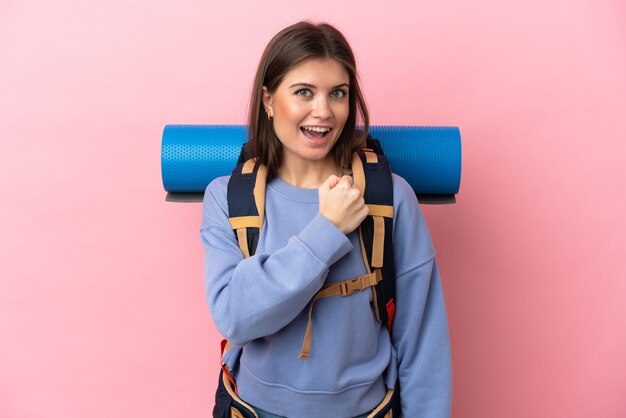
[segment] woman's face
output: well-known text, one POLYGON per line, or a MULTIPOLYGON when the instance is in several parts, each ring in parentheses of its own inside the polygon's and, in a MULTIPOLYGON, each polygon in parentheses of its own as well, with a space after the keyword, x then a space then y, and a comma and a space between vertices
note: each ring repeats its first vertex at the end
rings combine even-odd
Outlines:
POLYGON ((290 165, 333 158, 330 152, 341 133, 349 114, 349 75, 342 64, 332 59, 311 59, 299 64, 286 73, 282 81, 274 93, 269 93, 264 86, 264 106, 271 116, 275 132, 283 146, 283 164, 290 165))

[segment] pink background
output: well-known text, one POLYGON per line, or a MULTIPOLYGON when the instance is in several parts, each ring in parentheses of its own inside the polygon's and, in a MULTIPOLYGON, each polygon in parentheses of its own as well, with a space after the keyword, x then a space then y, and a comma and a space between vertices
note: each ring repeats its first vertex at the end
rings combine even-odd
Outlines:
POLYGON ((456 125, 463 137, 463 179, 457 205, 424 208, 439 256, 448 306, 454 366, 453 417, 626 417, 626 321, 624 160, 626 153, 626 4, 621 0, 351 1, 322 0, 301 4, 273 1, 83 1, 3 0, 0 5, 0 176, 2 183, 0 230, 0 416, 4 418, 111 417, 209 417, 218 366, 218 339, 202 293, 202 251, 198 235, 201 205, 165 203, 160 174, 160 136, 165 123, 243 123, 252 76, 264 45, 282 27, 306 17, 335 23, 353 43, 373 124, 456 125))

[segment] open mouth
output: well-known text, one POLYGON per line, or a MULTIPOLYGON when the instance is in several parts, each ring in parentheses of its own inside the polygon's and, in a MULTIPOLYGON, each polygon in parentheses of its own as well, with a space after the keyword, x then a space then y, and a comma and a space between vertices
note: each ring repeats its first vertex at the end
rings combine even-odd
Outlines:
POLYGON ((333 128, 323 127, 301 127, 300 129, 306 137, 313 139, 319 139, 323 138, 328 135, 328 134, 332 129, 333 128))

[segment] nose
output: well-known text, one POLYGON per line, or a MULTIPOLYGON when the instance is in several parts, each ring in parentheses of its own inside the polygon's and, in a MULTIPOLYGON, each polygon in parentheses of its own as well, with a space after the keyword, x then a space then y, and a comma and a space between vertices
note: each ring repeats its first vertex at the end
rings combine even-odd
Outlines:
POLYGON ((311 116, 321 119, 328 119, 332 117, 332 112, 327 98, 320 95, 313 101, 312 105, 312 109, 311 116))

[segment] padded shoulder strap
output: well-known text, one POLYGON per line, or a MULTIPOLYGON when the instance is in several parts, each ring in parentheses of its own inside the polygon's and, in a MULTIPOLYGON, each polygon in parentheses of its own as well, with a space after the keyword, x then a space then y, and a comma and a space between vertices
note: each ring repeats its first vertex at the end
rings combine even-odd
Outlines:
POLYGON ((370 135, 368 135, 366 139, 366 148, 372 150, 374 153, 385 156, 382 148, 380 144, 380 141, 374 138, 370 135))
POLYGON ((251 147, 249 140, 248 142, 244 143, 241 148, 237 163, 237 165, 244 163, 250 159, 252 158, 252 152, 250 151, 251 147))
POLYGON ((238 165, 231 175, 228 185, 227 197, 229 210, 229 219, 244 257, 249 257, 255 253, 264 217, 266 179, 267 175, 267 168, 254 159, 250 159, 238 165))
POLYGON ((375 312, 378 319, 385 324, 391 330, 395 308, 395 271, 393 261, 393 185, 390 165, 384 155, 375 153, 372 149, 363 149, 353 153, 352 168, 355 183, 361 192, 369 209, 369 214, 359 227, 359 232, 364 262, 369 273, 377 269, 381 269, 382 281, 375 287, 374 296, 375 312))

